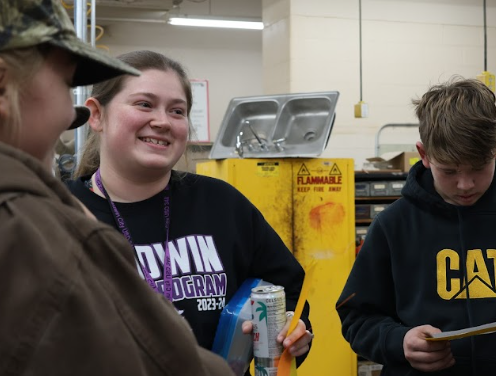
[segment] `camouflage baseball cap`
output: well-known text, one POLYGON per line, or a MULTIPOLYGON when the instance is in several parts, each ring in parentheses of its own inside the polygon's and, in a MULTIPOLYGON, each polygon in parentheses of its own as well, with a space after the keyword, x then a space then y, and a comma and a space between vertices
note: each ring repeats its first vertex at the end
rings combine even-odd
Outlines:
POLYGON ((105 52, 97 50, 77 37, 72 23, 60 0, 0 0, 0 52, 13 49, 30 47, 45 43, 61 48, 71 53, 76 59, 77 65, 73 80, 73 86, 79 86, 88 85, 115 77, 122 74, 140 75, 139 71, 120 61, 107 55, 105 52))

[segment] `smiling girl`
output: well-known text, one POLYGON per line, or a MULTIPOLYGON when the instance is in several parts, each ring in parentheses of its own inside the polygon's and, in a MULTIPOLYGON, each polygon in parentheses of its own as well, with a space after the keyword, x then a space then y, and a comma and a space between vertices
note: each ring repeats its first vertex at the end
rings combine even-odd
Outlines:
MULTIPOLYGON (((156 292, 164 295, 189 322, 201 346, 211 349, 222 308, 247 278, 259 278, 285 287, 288 311, 295 309, 304 277, 304 271, 276 233, 265 220, 260 212, 235 188, 221 180, 188 173, 178 172, 172 169, 185 151, 189 133, 189 115, 192 104, 192 95, 189 81, 182 67, 176 62, 160 54, 149 51, 137 51, 123 55, 118 58, 143 72, 140 77, 127 76, 94 86, 92 95, 85 104, 91 109, 90 125, 92 129, 77 174, 78 179, 69 183, 72 192, 85 203, 97 218, 119 229, 134 247, 138 272, 156 292)), ((308 304, 297 328, 289 337, 282 331, 279 340, 301 361, 308 351, 312 335, 308 330, 308 304)))

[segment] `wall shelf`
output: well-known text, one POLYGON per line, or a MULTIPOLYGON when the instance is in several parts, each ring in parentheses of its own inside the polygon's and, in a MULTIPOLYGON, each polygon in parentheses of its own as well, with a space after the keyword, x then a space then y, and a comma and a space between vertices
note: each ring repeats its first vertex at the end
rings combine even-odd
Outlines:
POLYGON ((406 180, 408 173, 404 172, 380 172, 368 173, 355 171, 355 219, 356 241, 356 253, 360 250, 367 233, 368 227, 372 222, 375 216, 386 207, 401 197, 400 192, 401 187, 406 180), (394 184, 401 182, 400 188, 390 189, 391 184, 394 188, 394 184), (356 194, 361 194, 361 196, 356 196, 356 194), (371 196, 372 191, 375 195, 371 196))
POLYGON ((365 196, 361 197, 355 197, 355 201, 368 201, 366 202, 373 201, 381 201, 379 202, 388 201, 394 201, 401 197, 402 196, 365 196))
POLYGON ((356 219, 355 222, 357 224, 370 224, 372 221, 372 219, 356 219))

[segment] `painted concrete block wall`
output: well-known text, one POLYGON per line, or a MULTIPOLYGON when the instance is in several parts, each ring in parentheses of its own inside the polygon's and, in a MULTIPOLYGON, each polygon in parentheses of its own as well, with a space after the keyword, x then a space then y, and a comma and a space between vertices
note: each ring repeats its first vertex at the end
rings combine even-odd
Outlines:
MULTIPOLYGON (((376 135, 381 126, 391 123, 417 123, 411 100, 423 94, 431 85, 444 81, 457 74, 467 78, 473 78, 484 70, 484 45, 482 1, 474 1, 362 0, 362 99, 369 104, 370 116, 363 119, 354 118, 354 106, 360 99, 358 1, 340 0, 290 0, 289 15, 283 14, 289 27, 289 75, 284 83, 291 92, 338 90, 340 94, 335 125, 324 157, 351 157, 355 159, 355 168, 360 169, 366 157, 375 155, 376 135)), ((496 1, 487 1, 488 41, 487 63, 489 72, 496 72, 496 1)), ((383 142, 404 144, 413 143, 418 139, 418 132, 400 128, 393 136, 384 134, 383 142)), ((278 70, 273 56, 273 65, 264 64, 264 75, 270 77, 270 70, 278 70)), ((284 85, 279 82, 274 87, 264 86, 266 92, 276 92, 284 85)), ((264 62, 271 47, 264 44, 264 62)), ((264 0, 263 5, 264 13, 267 5, 278 0, 264 0)), ((264 32, 273 33, 270 25, 264 32)), ((273 15, 270 20, 278 20, 273 15)))
POLYGON ((263 62, 263 82, 264 94, 277 94, 290 92, 290 79, 291 75, 290 68, 290 46, 291 42, 290 25, 291 0, 263 0, 263 6, 262 17, 264 25, 263 36, 263 48, 262 52, 263 62))
POLYGON ((276 20, 265 28, 263 32, 263 80, 264 94, 274 94, 287 93, 291 92, 290 87, 290 82, 289 78, 291 77, 290 66, 290 25, 289 18, 286 17, 276 20))
POLYGON ((127 52, 140 49, 148 49, 162 53, 182 63, 191 79, 207 79, 209 83, 210 134, 212 142, 216 136, 229 102, 234 97, 259 95, 263 92, 262 83, 262 31, 256 30, 231 30, 177 27, 165 24, 147 23, 121 23, 115 22, 105 26, 105 33, 103 38, 98 42, 109 47, 111 55, 115 56, 127 52))
MULTIPOLYGON (((267 28, 263 31, 215 30, 173 27, 165 24, 119 23, 106 24, 104 37, 98 42, 108 46, 112 55, 137 49, 146 48, 162 52, 182 62, 186 67, 191 78, 208 79, 210 86, 210 110, 211 140, 215 139, 230 99, 237 96, 329 90, 338 90, 341 94, 338 105, 336 123, 327 149, 322 156, 327 158, 350 157, 355 159, 355 168, 361 168, 364 159, 375 154, 375 137, 379 128, 388 123, 416 123, 411 100, 425 92, 430 85, 447 79, 455 73, 473 78, 483 70, 483 31, 482 0, 362 0, 362 26, 363 100, 369 104, 370 116, 364 119, 354 119, 353 106, 360 100, 359 60, 358 0, 262 0, 262 15, 267 28)), ((487 0, 488 44, 488 70, 496 73, 496 0, 487 0)), ((413 143, 419 137, 411 132, 396 132, 385 141, 396 143, 413 143)))

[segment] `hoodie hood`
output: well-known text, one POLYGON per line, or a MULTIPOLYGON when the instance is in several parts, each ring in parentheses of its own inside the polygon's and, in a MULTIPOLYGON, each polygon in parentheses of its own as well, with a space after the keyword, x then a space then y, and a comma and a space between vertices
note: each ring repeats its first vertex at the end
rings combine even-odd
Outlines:
POLYGON ((496 185, 494 179, 489 188, 479 200, 473 206, 459 206, 448 203, 437 193, 434 187, 434 180, 431 170, 424 167, 422 161, 418 161, 410 170, 404 187, 402 191, 403 197, 414 204, 428 211, 437 213, 437 215, 456 216, 458 211, 469 212, 478 211, 488 206, 492 207, 496 202, 495 193, 496 185))

